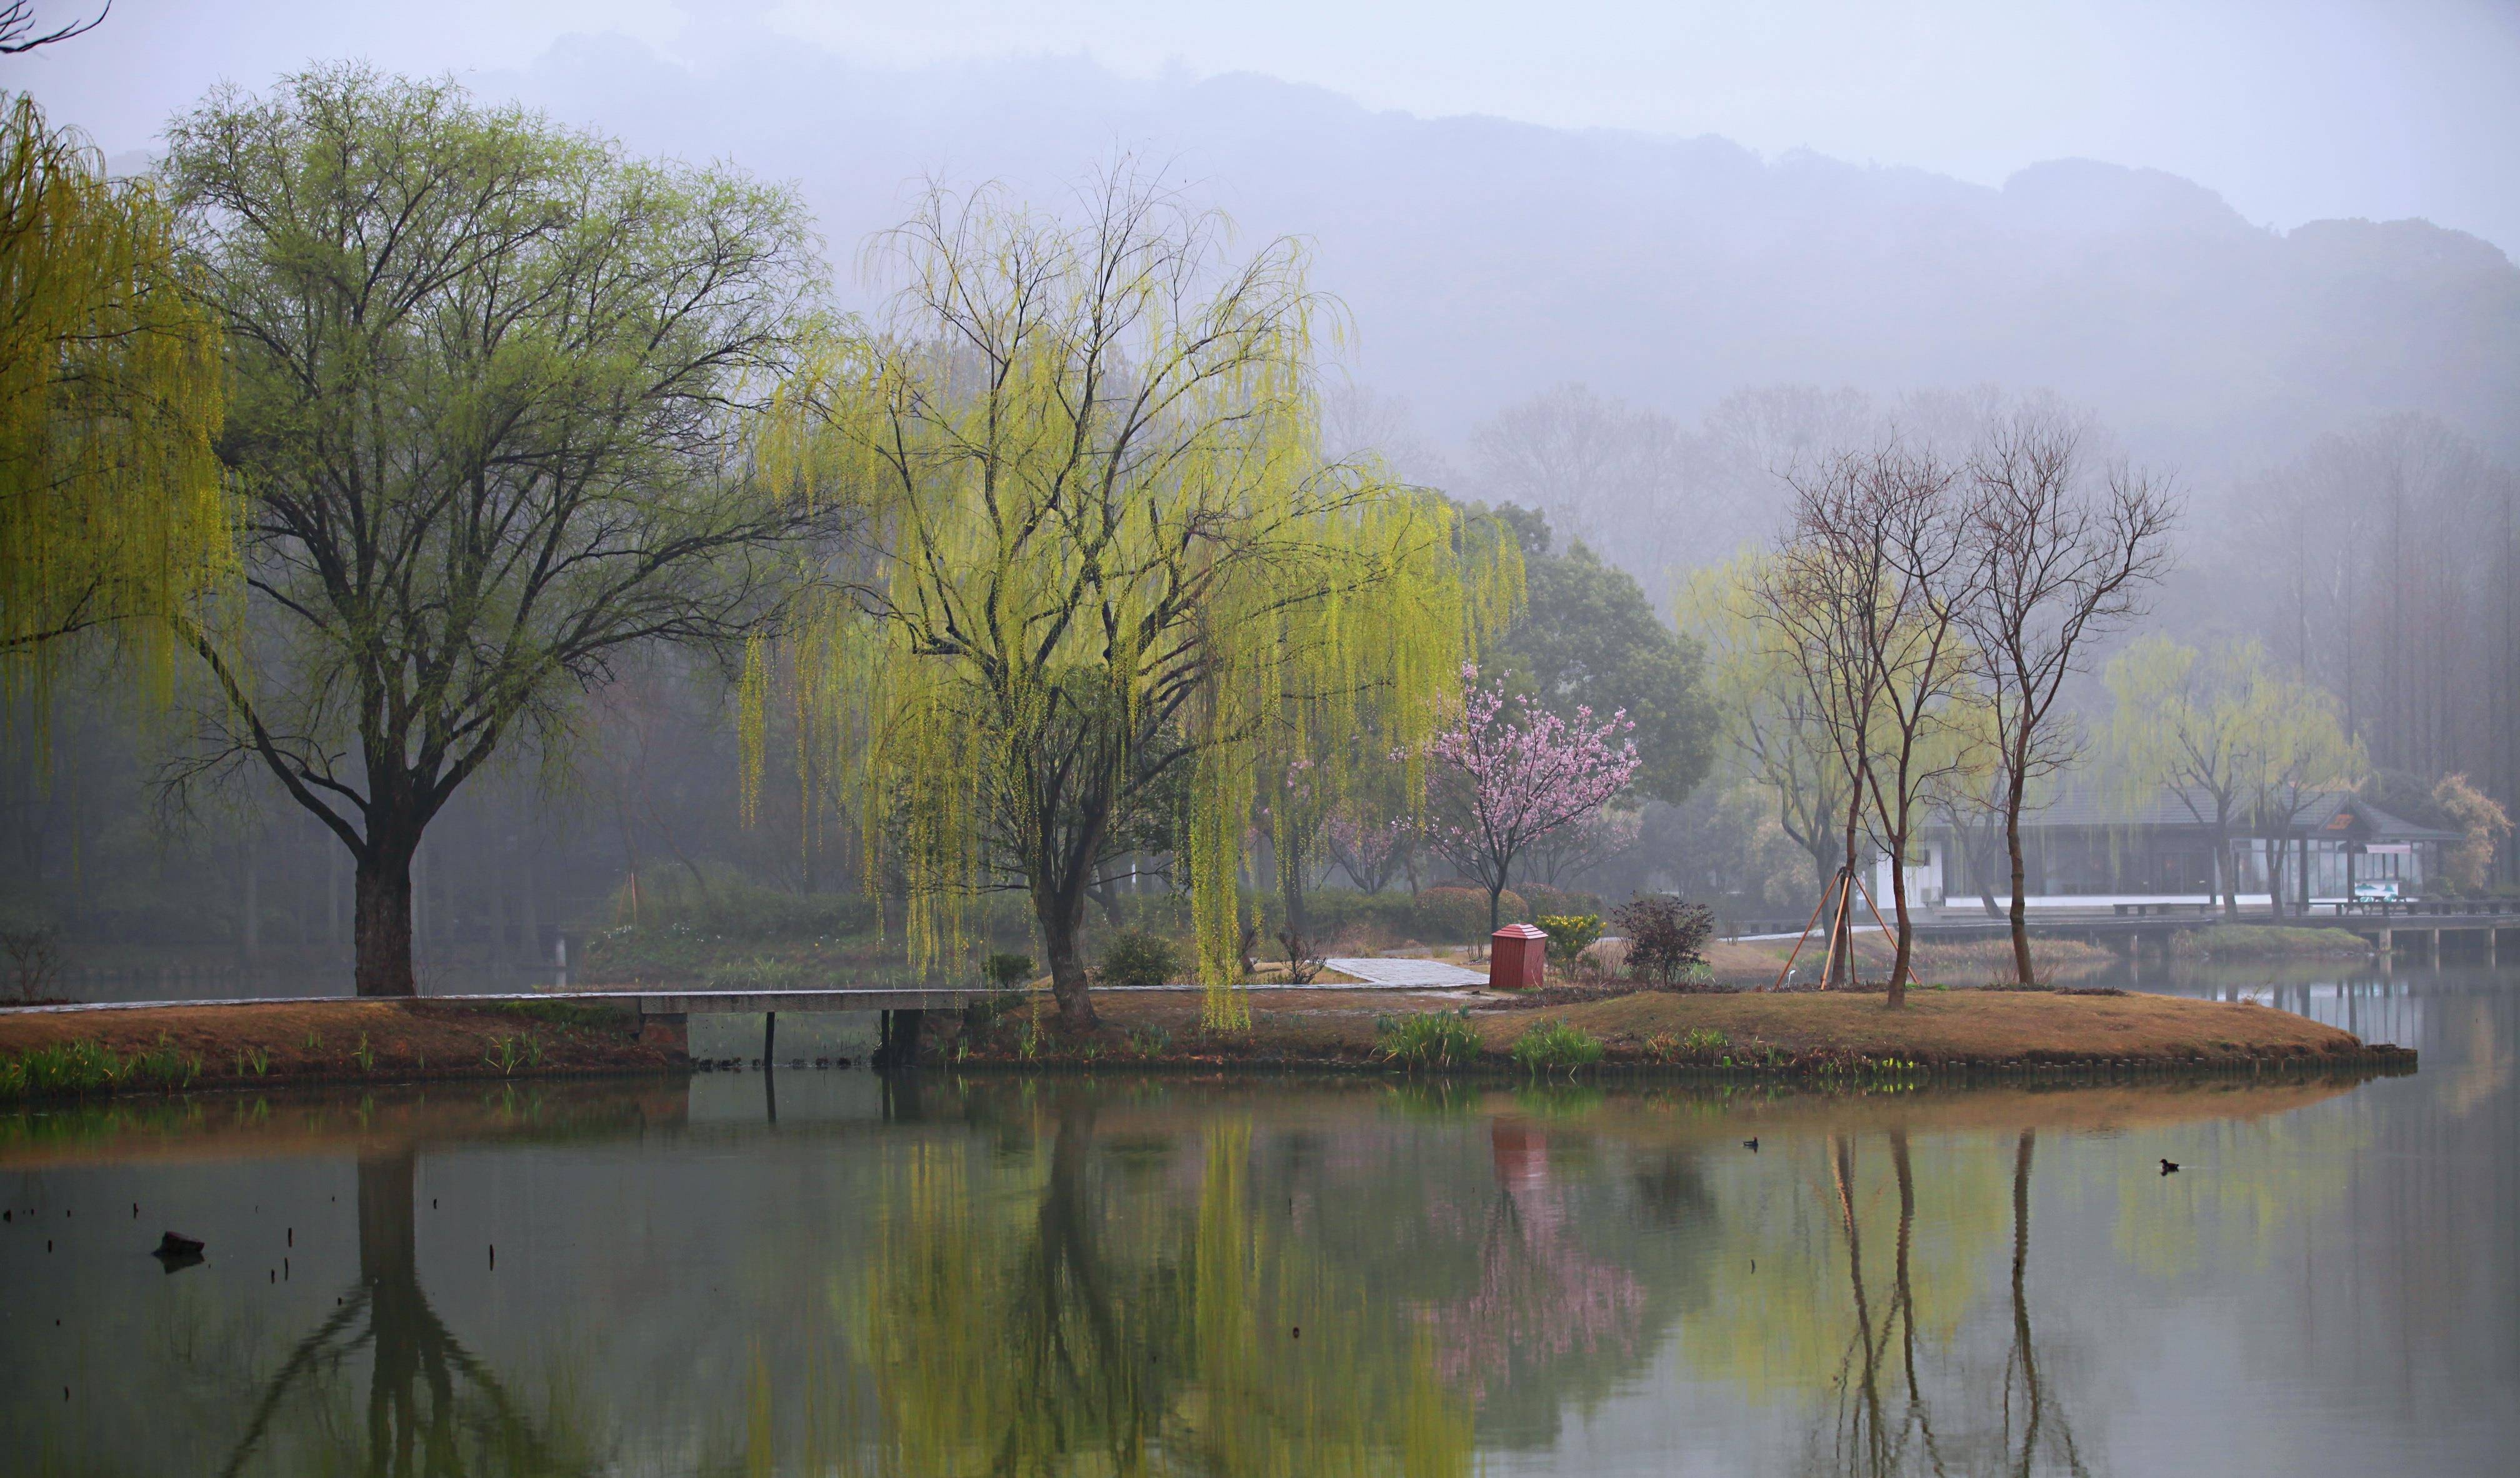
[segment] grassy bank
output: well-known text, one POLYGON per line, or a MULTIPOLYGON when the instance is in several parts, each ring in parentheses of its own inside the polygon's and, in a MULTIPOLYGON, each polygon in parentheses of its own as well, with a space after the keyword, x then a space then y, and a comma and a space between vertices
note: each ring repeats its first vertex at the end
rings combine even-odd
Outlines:
MULTIPOLYGON (((1896 1011, 1877 993, 1552 993, 1544 999, 1332 990, 1255 992, 1251 1029, 1224 1034, 1202 1029, 1197 991, 1101 994, 1102 1026, 1090 1034, 1063 1031, 1043 992, 1009 998, 994 1010, 928 1013, 930 1060, 968 1066, 1293 1066, 1377 1072, 1411 1066, 1567 1075, 1599 1070, 1710 1070, 1792 1074, 2032 1067, 2314 1066, 2381 1060, 2353 1035, 2269 1007, 2109 992, 1919 989, 1896 1011)), ((339 1085, 674 1070, 692 1066, 682 1040, 641 1041, 634 1018, 609 1008, 555 1002, 497 1005, 342 1001, 0 1014, 0 1100, 292 1084, 339 1085)))
POLYGON ((681 1050, 637 1041, 635 1017, 612 1008, 558 1002, 483 1005, 348 1000, 66 1011, 0 1012, 0 1101, 125 1092, 170 1092, 196 1088, 481 1078, 667 1069, 684 1063, 681 1050))
POLYGON ((1101 1028, 1090 1034, 1063 1033, 1047 1003, 1031 1002, 973 1024, 945 1022, 936 1051, 950 1061, 983 1064, 1266 1063, 1386 1069, 1419 1039, 1450 1033, 1456 1046, 1420 1059, 1465 1069, 1695 1068, 1803 1073, 1860 1067, 2183 1066, 2345 1063, 2377 1055, 2353 1034, 2257 1005, 2108 992, 1920 989, 1897 1011, 1879 994, 1730 992, 1608 994, 1549 999, 1455 998, 1335 991, 1255 995, 1249 1032, 1212 1033, 1199 1026, 1199 996, 1190 992, 1100 997, 1101 1028))

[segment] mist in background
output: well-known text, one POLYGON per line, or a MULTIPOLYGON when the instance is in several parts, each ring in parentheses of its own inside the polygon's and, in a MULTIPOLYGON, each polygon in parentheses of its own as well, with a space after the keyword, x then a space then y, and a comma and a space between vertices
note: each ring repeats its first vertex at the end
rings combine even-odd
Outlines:
MULTIPOLYGON (((994 181, 1052 210, 1093 170, 1131 154, 1238 220, 1247 242, 1300 236, 1350 318, 1327 423, 1339 451, 1375 450, 1408 476, 1471 501, 1522 504, 1630 575, 1660 613, 1685 575, 1775 533, 1789 465, 1894 425, 1958 445, 1991 408, 2031 397, 2069 406, 2106 450, 2175 476, 2186 501, 2179 573, 2160 595, 2152 627, 2192 643, 2247 637, 2337 694, 2379 767, 2428 777, 2464 770, 2508 804, 2520 797, 2512 473, 2520 455, 2520 7, 2492 3, 2009 4, 1964 0, 1889 11, 1834 5, 1196 5, 954 0, 912 9, 850 4, 496 3, 204 6, 123 0, 95 33, 0 67, 128 169, 144 168, 163 120, 224 78, 253 91, 311 60, 360 56, 390 71, 456 71, 468 85, 621 137, 634 152, 724 159, 799 187, 821 224, 845 306, 872 307, 883 286, 855 271, 869 236, 900 221, 921 180, 994 181)), ((566 866, 583 879, 547 917, 589 907, 642 852, 814 877, 810 847, 737 828, 720 695, 663 665, 624 675, 570 789, 527 803, 531 776, 505 778, 432 838, 442 873, 566 866)), ((144 790, 146 764, 100 728, 56 749, 95 772, 12 800, 35 870, 85 826, 76 807, 144 790)), ((339 890, 317 842, 296 891, 339 890)), ((143 807, 113 822, 134 849, 151 833, 143 807)))

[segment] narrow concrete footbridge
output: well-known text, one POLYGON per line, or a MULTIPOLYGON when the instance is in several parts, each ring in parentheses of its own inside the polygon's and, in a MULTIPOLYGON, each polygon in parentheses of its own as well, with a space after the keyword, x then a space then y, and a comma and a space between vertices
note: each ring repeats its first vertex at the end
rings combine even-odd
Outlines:
MULTIPOLYGON (((2264 894, 2242 898, 2240 918, 2228 919, 2219 901, 2200 897, 2072 897, 2029 900, 2024 916, 2034 937, 2078 939, 2133 954, 2167 951, 2178 935, 2208 932, 2227 923, 2338 930, 2355 935, 2384 954, 2414 954, 2439 962, 2446 947, 2495 963, 2498 943, 2520 949, 2520 900, 2313 900, 2309 911, 2274 915, 2264 894)), ((1949 901, 1912 916, 1914 936, 1922 942, 1959 943, 2007 937, 2007 918, 1988 916, 1974 900, 1949 901)), ((1790 928, 1783 932, 1745 932, 1734 937, 1746 939, 1793 937, 1790 928)), ((1872 931, 1876 926, 1868 918, 1858 931, 1872 931)))

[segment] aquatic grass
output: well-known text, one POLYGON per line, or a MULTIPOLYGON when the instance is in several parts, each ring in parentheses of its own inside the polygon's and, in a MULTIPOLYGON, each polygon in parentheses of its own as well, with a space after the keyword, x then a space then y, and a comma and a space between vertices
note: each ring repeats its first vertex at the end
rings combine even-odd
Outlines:
POLYGON ((1467 1008, 1376 1019, 1376 1054, 1407 1069, 1437 1069, 1467 1064, 1477 1058, 1483 1045, 1477 1031, 1469 1024, 1467 1008))
POLYGON ((499 1069, 504 1076, 513 1074, 515 1068, 522 1062, 524 1054, 518 1036, 503 1034, 490 1037, 490 1047, 485 1051, 483 1060, 488 1065, 499 1069))
POLYGON ((1589 1033, 1563 1020, 1544 1020, 1527 1029, 1510 1048, 1510 1056, 1535 1077, 1563 1069, 1571 1077, 1576 1070, 1598 1062, 1604 1054, 1603 1043, 1589 1033))
POLYGON ((150 1051, 135 1055, 130 1062, 127 1075, 131 1078, 171 1092, 190 1087, 202 1072, 202 1060, 199 1054, 179 1052, 168 1034, 160 1033, 156 1045, 150 1051))
POLYGON ((375 1061, 375 1054, 369 1044, 367 1035, 363 1031, 359 1036, 357 1045, 350 1054, 362 1073, 373 1072, 375 1061))
POLYGON ((1142 1058, 1150 1058, 1160 1055, 1169 1049, 1171 1038, 1169 1030, 1160 1026, 1129 1030, 1127 1034, 1128 1048, 1142 1058))
POLYGON ((130 1065, 111 1050, 93 1042, 81 1041, 29 1050, 0 1067, 0 1097, 34 1097, 82 1095, 111 1089, 126 1075, 130 1065))
POLYGON ((237 1075, 260 1077, 267 1075, 270 1064, 269 1053, 259 1045, 235 1052, 234 1058, 237 1075))

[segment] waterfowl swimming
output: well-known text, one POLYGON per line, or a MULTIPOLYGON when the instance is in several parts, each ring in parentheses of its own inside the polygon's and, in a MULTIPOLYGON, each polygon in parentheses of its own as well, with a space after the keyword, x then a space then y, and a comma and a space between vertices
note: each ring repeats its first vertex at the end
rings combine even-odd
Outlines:
POLYGON ((1756 1154, 1759 1150, 1759 1140, 1755 1137, 1741 1142, 1743 1146, 1756 1154))
POLYGON ((2181 1168, 2180 1164, 2163 1157, 2159 1162, 2161 1167, 2161 1175, 2166 1175, 2179 1172, 2181 1168))

